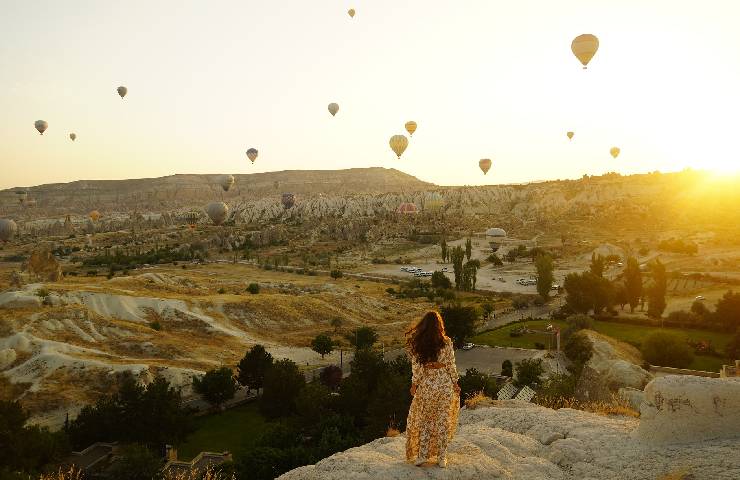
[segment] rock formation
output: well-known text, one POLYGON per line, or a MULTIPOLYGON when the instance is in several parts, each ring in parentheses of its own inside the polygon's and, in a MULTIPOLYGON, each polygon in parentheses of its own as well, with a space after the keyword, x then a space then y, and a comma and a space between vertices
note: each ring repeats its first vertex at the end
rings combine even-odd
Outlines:
MULTIPOLYGON (((333 480, 438 478, 443 479, 579 480, 653 480, 688 469, 693 479, 732 480, 740 479, 740 438, 724 438, 667 446, 633 438, 632 434, 641 422, 637 418, 607 417, 571 409, 553 410, 527 403, 506 400, 493 407, 461 411, 459 430, 449 449, 447 470, 436 467, 415 467, 404 462, 405 437, 382 438, 368 444, 333 455, 313 465, 298 468, 277 478, 284 480, 333 480)), ((658 416, 655 420, 655 426, 674 419, 658 416)), ((708 389, 719 392, 723 387, 713 382, 708 389)), ((735 417, 740 410, 735 402, 735 417)), ((691 416, 687 408, 684 419, 691 416)))
POLYGON ((48 248, 43 248, 43 247, 34 251, 31 255, 27 264, 27 268, 30 274, 37 277, 39 280, 44 281, 55 282, 61 280, 63 277, 61 266, 48 248))

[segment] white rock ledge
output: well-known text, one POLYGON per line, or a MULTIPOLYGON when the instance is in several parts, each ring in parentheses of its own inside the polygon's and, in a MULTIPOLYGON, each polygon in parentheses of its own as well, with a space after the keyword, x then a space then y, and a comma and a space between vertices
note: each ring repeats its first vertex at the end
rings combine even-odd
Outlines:
POLYGON ((415 467, 404 462, 405 437, 383 438, 362 446, 338 453, 315 464, 291 471, 278 478, 286 480, 424 479, 429 478, 448 479, 595 480, 613 479, 628 480, 656 480, 662 474, 688 469, 696 479, 740 480, 740 439, 717 439, 682 445, 652 445, 631 436, 640 420, 623 417, 607 417, 570 409, 553 410, 534 405, 507 401, 495 407, 461 411, 460 428, 450 447, 448 468, 428 467, 415 467))

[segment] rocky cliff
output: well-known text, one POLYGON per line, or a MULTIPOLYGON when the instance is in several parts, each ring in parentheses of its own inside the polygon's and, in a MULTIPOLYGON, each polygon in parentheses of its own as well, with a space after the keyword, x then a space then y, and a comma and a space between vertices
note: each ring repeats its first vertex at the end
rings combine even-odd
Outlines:
POLYGON ((314 465, 299 468, 280 476, 281 480, 415 479, 422 478, 457 479, 492 478, 524 480, 658 480, 669 474, 677 475, 669 478, 686 478, 714 480, 737 480, 740 476, 740 429, 734 428, 740 420, 740 413, 733 398, 740 398, 740 381, 726 381, 693 377, 690 388, 680 391, 675 385, 685 381, 666 376, 648 384, 650 402, 645 404, 643 415, 649 416, 649 421, 620 417, 607 417, 570 409, 553 410, 527 403, 513 401, 499 402, 497 406, 461 411, 459 432, 450 447, 448 468, 412 466, 404 462, 404 437, 383 438, 366 445, 333 455, 314 465), (683 429, 683 435, 670 445, 665 445, 663 433, 683 429), (720 427, 720 417, 730 428, 720 427), (679 413, 671 409, 672 405, 678 407, 679 413), (688 423, 676 424, 679 418, 688 423))

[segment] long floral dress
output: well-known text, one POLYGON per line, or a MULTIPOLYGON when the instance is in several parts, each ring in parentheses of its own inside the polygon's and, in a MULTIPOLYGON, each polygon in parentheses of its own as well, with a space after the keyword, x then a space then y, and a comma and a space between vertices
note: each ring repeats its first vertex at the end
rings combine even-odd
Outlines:
POLYGON ((442 363, 444 368, 426 368, 420 364, 413 354, 409 353, 412 366, 412 383, 417 387, 412 401, 407 419, 406 442, 406 460, 411 462, 421 459, 426 460, 436 456, 445 456, 448 443, 452 438, 456 430, 460 403, 459 396, 455 390, 458 378, 452 341, 446 337, 445 344, 438 354, 437 362, 442 363))

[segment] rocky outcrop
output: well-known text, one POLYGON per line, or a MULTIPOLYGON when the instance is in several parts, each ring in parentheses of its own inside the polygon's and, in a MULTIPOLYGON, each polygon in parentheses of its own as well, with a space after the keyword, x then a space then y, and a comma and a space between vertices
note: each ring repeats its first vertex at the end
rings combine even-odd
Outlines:
POLYGON ((319 480, 404 479, 426 478, 453 479, 495 478, 517 480, 610 480, 655 480, 661 476, 689 467, 694 479, 735 480, 740 477, 740 439, 721 439, 678 446, 663 447, 634 439, 631 434, 638 426, 640 420, 629 418, 612 418, 570 409, 551 410, 546 408, 514 401, 506 401, 495 407, 461 411, 460 428, 449 449, 447 470, 434 467, 415 467, 404 462, 405 437, 383 438, 363 446, 333 455, 313 465, 299 468, 283 475, 280 480, 319 480))
POLYGON ((655 379, 645 387, 645 399, 641 407, 641 421, 636 433, 637 438, 650 443, 677 443, 698 442, 711 439, 724 438, 740 438, 740 378, 715 379, 693 376, 668 376, 655 379))
POLYGON ((625 387, 633 388, 641 390, 653 377, 650 373, 638 366, 641 362, 641 357, 639 351, 630 345, 615 340, 590 330, 578 332, 579 335, 586 335, 592 343, 593 349, 592 357, 585 366, 596 372, 599 379, 604 385, 612 391, 625 387))
POLYGON ((63 278, 62 270, 60 264, 48 248, 39 248, 32 253, 27 264, 27 271, 33 276, 42 281, 56 282, 63 278))

